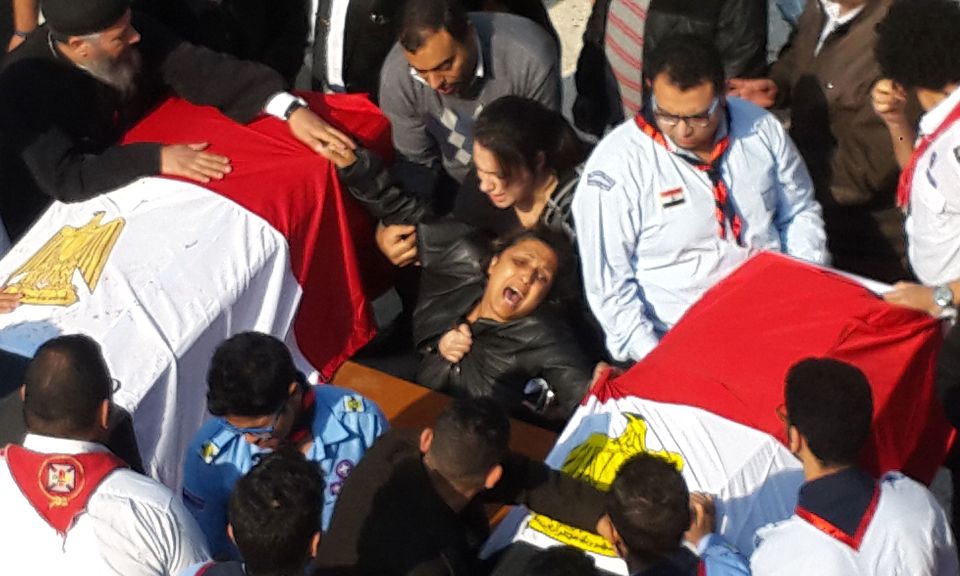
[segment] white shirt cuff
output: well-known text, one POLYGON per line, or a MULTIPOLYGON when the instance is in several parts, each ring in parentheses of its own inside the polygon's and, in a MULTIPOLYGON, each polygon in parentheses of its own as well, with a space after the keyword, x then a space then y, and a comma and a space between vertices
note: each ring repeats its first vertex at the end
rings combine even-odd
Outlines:
POLYGON ((287 92, 279 92, 270 97, 264 109, 265 113, 285 121, 284 115, 292 103, 297 102, 301 103, 305 108, 308 104, 301 98, 287 92))

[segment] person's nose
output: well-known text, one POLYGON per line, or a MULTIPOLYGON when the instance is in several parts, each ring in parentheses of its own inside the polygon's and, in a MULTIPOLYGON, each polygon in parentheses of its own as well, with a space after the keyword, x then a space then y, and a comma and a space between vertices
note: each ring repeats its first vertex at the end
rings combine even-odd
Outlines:
POLYGON ((494 192, 495 186, 492 179, 483 176, 479 176, 479 186, 481 191, 488 194, 494 192))
POLYGON ((133 45, 139 43, 141 39, 141 35, 135 28, 131 28, 131 33, 127 43, 130 45, 133 45))
POLYGON ((444 86, 445 84, 443 77, 439 73, 433 72, 427 72, 425 78, 428 84, 433 90, 437 90, 444 86))

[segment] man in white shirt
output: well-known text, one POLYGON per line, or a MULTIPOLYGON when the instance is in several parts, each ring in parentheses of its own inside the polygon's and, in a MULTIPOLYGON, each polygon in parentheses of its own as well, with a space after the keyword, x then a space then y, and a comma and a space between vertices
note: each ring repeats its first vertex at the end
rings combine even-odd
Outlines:
POLYGON ((702 294, 759 250, 776 250, 820 264, 829 261, 820 207, 813 197, 813 184, 802 160, 775 117, 748 102, 723 96, 723 68, 715 47, 696 37, 676 36, 665 42, 651 57, 652 98, 637 117, 624 123, 600 142, 586 165, 572 205, 588 302, 605 332, 608 349, 616 360, 638 360, 644 357, 702 294))
POLYGON ((781 417, 786 425, 789 450, 801 460, 806 482, 801 486, 795 514, 785 521, 762 528, 757 533, 757 546, 750 562, 753 576, 796 576, 814 574, 821 576, 875 576, 900 574, 914 576, 954 576, 958 574, 958 561, 953 537, 946 515, 929 491, 922 485, 898 472, 887 472, 878 481, 856 465, 859 453, 869 436, 873 405, 870 387, 865 375, 855 367, 832 359, 808 358, 793 366, 787 375, 781 417))
POLYGON ((921 284, 899 283, 885 296, 888 302, 928 312, 935 316, 954 313, 960 291, 960 152, 960 34, 960 5, 951 0, 921 0, 906 2, 901 0, 893 5, 878 29, 876 54, 882 73, 901 89, 874 92, 874 104, 884 121, 891 125, 901 121, 907 89, 913 91, 925 113, 920 120, 919 135, 911 158, 903 170, 898 191, 898 204, 907 211, 906 229, 909 262, 921 284))
POLYGON ((131 471, 103 445, 107 432, 112 392, 115 386, 97 344, 85 335, 61 336, 42 345, 27 370, 21 391, 28 433, 22 446, 8 445, 0 456, 0 572, 7 574, 95 574, 99 576, 173 576, 186 567, 209 558, 202 533, 177 497, 168 489, 149 478, 131 471))

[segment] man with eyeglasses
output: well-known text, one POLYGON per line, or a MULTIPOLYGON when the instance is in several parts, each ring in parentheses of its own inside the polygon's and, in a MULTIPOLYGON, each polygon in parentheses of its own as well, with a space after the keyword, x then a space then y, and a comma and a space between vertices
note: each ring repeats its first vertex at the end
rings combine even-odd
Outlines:
POLYGON ((777 119, 754 104, 723 96, 724 74, 719 54, 712 44, 695 36, 679 35, 664 41, 650 59, 652 96, 637 117, 626 122, 603 139, 588 160, 572 205, 588 302, 605 332, 608 350, 617 361, 641 360, 703 293, 760 250, 775 250, 822 265, 829 261, 820 207, 813 196, 813 185, 802 159, 777 119))
POLYGON ((262 455, 285 445, 297 448, 322 471, 325 482, 322 524, 326 530, 343 484, 366 451, 387 428, 386 419, 374 403, 349 391, 328 385, 310 386, 296 369, 290 352, 281 341, 265 334, 246 332, 232 337, 220 345, 214 354, 208 374, 208 410, 215 417, 200 429, 189 446, 185 457, 183 491, 184 503, 199 522, 214 556, 236 558, 238 553, 227 536, 227 514, 230 495, 236 482, 250 470, 262 455))
POLYGON ((761 528, 756 535, 757 546, 749 562, 753 576, 798 576, 812 574, 820 576, 873 576, 903 574, 914 576, 957 576, 958 561, 952 532, 945 513, 927 488, 898 472, 886 472, 878 480, 856 465, 863 447, 869 441, 874 407, 870 385, 863 372, 850 364, 827 358, 807 358, 792 366, 787 374, 784 390, 785 404, 777 411, 786 426, 786 446, 802 463, 805 483, 801 486, 794 515, 784 521, 761 528))
POLYGON ((105 445, 108 437, 112 395, 118 384, 111 376, 97 343, 85 335, 67 335, 48 341, 39 348, 22 378, 23 413, 28 432, 21 446, 9 445, 0 452, 0 550, 0 566, 4 574, 94 574, 106 576, 171 576, 191 565, 209 559, 202 532, 179 498, 165 486, 132 470, 105 445))

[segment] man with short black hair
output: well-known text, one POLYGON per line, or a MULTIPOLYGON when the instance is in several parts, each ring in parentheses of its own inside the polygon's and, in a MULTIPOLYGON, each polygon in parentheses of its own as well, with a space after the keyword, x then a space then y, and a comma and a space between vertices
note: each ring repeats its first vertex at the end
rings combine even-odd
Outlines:
MULTIPOLYGON (((888 302, 926 312, 934 316, 948 315, 956 317, 960 294, 960 190, 960 36, 956 33, 960 25, 960 4, 952 0, 895 1, 877 30, 876 57, 883 75, 893 81, 893 87, 887 95, 875 93, 874 105, 895 136, 895 126, 906 123, 904 111, 907 91, 913 92, 925 113, 919 123, 919 138, 907 164, 901 174, 898 192, 898 204, 906 213, 907 257, 921 284, 902 282, 884 297, 888 302)), ((903 145, 894 139, 894 146, 903 145)))
POLYGON ((787 429, 788 449, 801 460, 806 481, 801 488, 795 515, 789 519, 760 529, 757 533, 757 547, 750 561, 754 576, 785 576, 815 574, 829 576, 907 574, 919 576, 950 576, 958 574, 958 562, 953 537, 945 514, 930 492, 923 486, 898 472, 888 472, 877 481, 856 465, 858 457, 869 436, 873 409, 872 393, 865 374, 852 365, 826 358, 808 358, 792 366, 786 377, 784 419, 787 429))
POLYGON ((306 102, 284 91, 282 76, 264 65, 238 60, 180 40, 151 19, 131 12, 129 0, 43 0, 46 23, 35 31, 5 60, 0 78, 0 130, 4 135, 2 154, 5 193, 0 197, 0 213, 12 241, 17 241, 53 199, 70 203, 85 200, 147 176, 176 176, 203 183, 223 178, 231 172, 228 158, 208 151, 206 142, 165 145, 154 143, 120 144, 124 133, 171 93, 199 105, 212 105, 234 120, 245 124, 264 112, 286 121, 294 137, 314 151, 330 158, 354 143, 307 108, 306 102))
POLYGON ((61 336, 41 345, 26 371, 21 391, 28 432, 22 446, 8 445, 0 454, 0 540, 3 544, 2 568, 5 574, 68 573, 129 576, 170 576, 190 565, 208 558, 203 536, 192 517, 172 492, 153 480, 132 471, 103 445, 108 433, 108 424, 114 383, 97 344, 87 336, 61 336))
POLYGON ((759 107, 736 98, 724 98, 724 71, 716 46, 696 36, 678 35, 665 40, 649 59, 653 95, 639 116, 615 129, 599 143, 587 163, 572 203, 587 299, 606 336, 607 348, 616 360, 638 360, 644 357, 700 296, 759 250, 773 250, 817 263, 829 262, 820 208, 813 196, 813 186, 802 159, 777 119, 759 107))
MULTIPOLYGON (((499 13, 467 13, 458 0, 406 0, 398 27, 399 41, 388 56, 383 66, 380 88, 380 104, 391 122, 394 146, 399 155, 396 173, 407 189, 438 201, 442 208, 452 207, 453 193, 471 168, 473 141, 473 122, 485 105, 507 94, 533 99, 556 111, 561 109, 560 73, 557 47, 553 39, 537 24, 521 16, 499 13)), ((396 225, 378 229, 378 242, 383 252, 394 264, 405 265, 415 261, 415 236, 412 226, 396 225)))
POLYGON ((693 576, 701 573, 716 576, 749 576, 745 559, 713 531, 715 510, 712 498, 700 493, 689 494, 685 481, 674 465, 654 455, 640 452, 621 466, 607 496, 607 514, 600 521, 601 534, 607 538, 626 563, 631 576, 693 576), (686 540, 696 553, 682 543, 686 540))
POLYGON ((510 426, 507 417, 495 401, 488 399, 455 400, 439 417, 434 427, 423 430, 418 436, 396 431, 386 434, 370 450, 347 482, 328 532, 324 536, 317 560, 317 574, 387 574, 424 576, 475 573, 478 566, 477 552, 490 531, 483 503, 520 503, 562 522, 593 531, 602 512, 602 494, 586 484, 509 451, 510 426))
POLYGON ((259 576, 289 574, 303 574, 309 559, 315 556, 321 538, 320 511, 323 506, 324 483, 316 466, 293 448, 285 448, 266 455, 243 477, 238 481, 230 498, 228 533, 237 546, 244 561, 212 562, 199 565, 182 572, 180 576, 259 576))
POLYGON ((374 403, 351 391, 325 384, 310 386, 296 369, 291 354, 283 342, 266 334, 247 332, 233 336, 217 347, 208 374, 208 409, 214 418, 201 427, 188 447, 184 464, 184 502, 197 519, 215 556, 236 556, 236 549, 229 540, 226 529, 229 496, 238 480, 249 471, 259 457, 284 445, 296 448, 320 469, 326 479, 322 517, 324 528, 328 525, 343 484, 366 451, 387 428, 385 417, 374 403))

